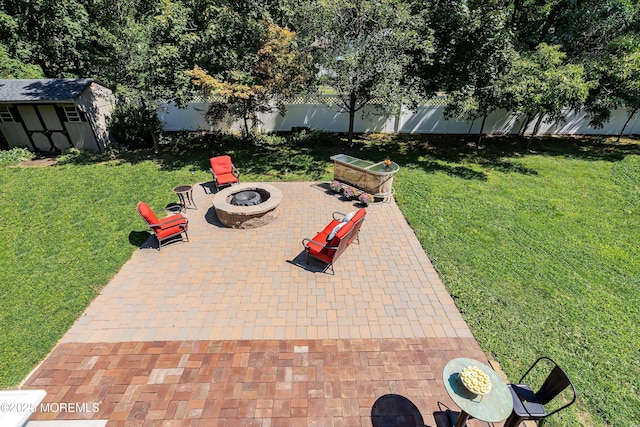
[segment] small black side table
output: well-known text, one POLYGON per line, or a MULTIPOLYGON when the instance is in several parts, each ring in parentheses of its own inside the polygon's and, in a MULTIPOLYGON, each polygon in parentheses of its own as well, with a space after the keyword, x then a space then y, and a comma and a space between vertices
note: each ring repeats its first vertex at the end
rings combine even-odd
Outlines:
POLYGON ((173 188, 173 192, 178 196, 181 207, 181 211, 186 210, 189 206, 197 210, 197 207, 193 198, 193 187, 190 185, 181 185, 173 188))

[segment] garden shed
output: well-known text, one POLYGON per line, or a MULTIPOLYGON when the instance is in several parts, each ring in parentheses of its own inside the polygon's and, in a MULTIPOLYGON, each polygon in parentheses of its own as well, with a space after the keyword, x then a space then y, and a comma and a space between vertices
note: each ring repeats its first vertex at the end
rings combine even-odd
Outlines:
POLYGON ((23 147, 35 152, 58 152, 70 147, 95 151, 102 151, 109 144, 110 136, 107 126, 107 120, 115 104, 115 98, 111 90, 88 78, 81 79, 20 79, 0 80, 0 130, 9 147, 23 147))

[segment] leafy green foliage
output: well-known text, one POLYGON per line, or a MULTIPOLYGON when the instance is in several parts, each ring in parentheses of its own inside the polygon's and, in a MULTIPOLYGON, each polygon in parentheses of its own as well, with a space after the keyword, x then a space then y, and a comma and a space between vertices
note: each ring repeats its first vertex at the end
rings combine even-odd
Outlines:
POLYGON ((86 41, 90 38, 88 34, 90 30, 89 17, 85 8, 81 1, 73 0, 48 1, 34 0, 26 0, 16 1, 8 0, 2 2, 0 18, 0 34, 10 56, 26 64, 37 64, 47 76, 64 77, 82 74, 86 71, 83 54, 87 46, 86 41))
POLYGON ((11 58, 8 55, 5 47, 0 43, 0 78, 5 79, 21 79, 42 78, 43 74, 41 68, 35 65, 26 64, 17 59, 11 58))
POLYGON ((202 58, 196 63, 213 74, 235 69, 246 71, 251 69, 256 60, 256 53, 260 44, 261 35, 263 31, 262 20, 266 19, 268 15, 263 2, 250 0, 233 1, 222 0, 206 2, 203 7, 201 27, 204 31, 202 45, 199 50, 202 58))
POLYGON ((504 77, 504 89, 510 101, 510 109, 525 117, 523 131, 529 122, 538 114, 538 119, 531 135, 536 135, 545 114, 548 120, 553 121, 564 120, 564 113, 567 108, 578 109, 585 101, 594 82, 587 82, 583 66, 563 63, 566 55, 560 51, 559 46, 552 46, 542 43, 535 50, 529 54, 521 56, 515 60, 510 70, 504 77))
MULTIPOLYGON (((443 3, 447 9, 447 15, 456 17, 457 30, 454 43, 449 43, 450 47, 445 50, 448 57, 440 60, 432 68, 435 73, 441 75, 440 79, 450 96, 445 112, 445 117, 453 117, 473 123, 476 119, 482 119, 478 143, 482 135, 486 118, 492 112, 500 108, 505 108, 507 103, 502 78, 508 71, 517 54, 511 43, 506 27, 506 16, 500 8, 482 7, 470 8, 464 3, 443 3), (452 67, 456 70, 455 74, 450 71, 452 67)), ((446 45, 451 36, 436 18, 443 15, 443 11, 431 10, 431 21, 438 29, 436 36, 440 45, 446 45)))
POLYGON ((208 72, 197 66, 192 70, 185 72, 191 78, 193 83, 212 103, 208 112, 209 119, 215 123, 227 117, 244 119, 243 135, 246 139, 249 135, 249 120, 254 127, 258 122, 258 113, 271 111, 274 103, 284 113, 284 98, 301 92, 308 86, 308 77, 307 72, 310 56, 298 51, 295 33, 264 21, 262 41, 255 56, 256 62, 251 66, 250 71, 234 70, 227 71, 222 77, 211 76, 208 72))
POLYGON ((561 45, 563 51, 567 52, 572 60, 579 58, 593 58, 607 51, 607 47, 611 41, 620 36, 638 30, 637 22, 640 11, 640 6, 636 1, 622 0, 519 0, 508 3, 509 17, 509 27, 513 31, 518 48, 522 52, 533 50, 541 43, 553 45, 561 45))
POLYGON ((484 351, 495 356, 511 380, 517 380, 538 356, 547 355, 557 360, 573 380, 579 393, 578 405, 547 419, 550 426, 629 426, 631 420, 640 419, 637 392, 640 382, 637 325, 640 320, 638 233, 632 230, 640 219, 638 179, 640 172, 640 151, 637 146, 545 140, 539 154, 523 156, 493 150, 505 146, 507 142, 485 140, 488 149, 475 155, 464 147, 448 147, 452 157, 438 155, 444 144, 401 145, 412 154, 394 180, 397 201, 484 351))
POLYGON ((23 161, 32 159, 34 157, 34 153, 24 148, 13 148, 9 150, 0 150, 0 166, 9 166, 17 164, 23 161))
POLYGON ((588 104, 588 109, 591 114, 593 125, 600 127, 611 117, 611 109, 623 107, 628 111, 628 118, 620 133, 621 136, 626 126, 640 109, 640 35, 619 37, 610 46, 611 53, 600 60, 598 73, 600 77, 599 85, 596 90, 592 92, 588 104))
POLYGON ((109 123, 110 129, 119 145, 131 148, 148 148, 154 146, 154 139, 161 129, 161 126, 156 112, 156 108, 148 105, 142 102, 130 102, 122 98, 112 112, 109 123))
MULTIPOLYGON (((541 44, 556 46, 567 55, 567 63, 583 65, 587 81, 605 81, 599 89, 591 91, 589 106, 596 125, 608 119, 606 109, 620 98, 610 92, 615 80, 629 81, 615 64, 624 58, 614 47, 620 40, 637 38, 639 28, 640 3, 628 0, 534 0, 500 1, 376 0, 301 2, 290 0, 63 0, 56 2, 37 0, 1 0, 0 5, 0 76, 10 77, 93 77, 113 89, 124 103, 153 106, 158 101, 172 101, 182 105, 195 97, 186 71, 199 67, 221 82, 259 84, 256 67, 260 62, 263 71, 272 72, 265 65, 284 60, 291 54, 305 49, 313 53, 315 64, 293 60, 277 65, 282 70, 295 66, 299 69, 274 74, 272 92, 294 74, 305 78, 305 85, 287 85, 304 92, 321 83, 342 96, 340 106, 349 112, 351 135, 355 114, 369 104, 384 112, 397 110, 400 101, 412 105, 438 91, 447 91, 453 98, 448 114, 468 120, 484 119, 493 109, 503 107, 505 96, 498 82, 505 77, 516 53, 522 58, 535 58, 541 44), (259 51, 265 48, 263 21, 297 31, 297 41, 270 45, 273 54, 259 51)), ((239 102, 227 112, 244 115, 243 111, 255 110, 258 104, 239 108, 239 102)), ((556 83, 547 74, 533 81, 548 86, 556 83)), ((218 111, 225 111, 225 104, 217 104, 218 111)), ((277 98, 268 98, 281 108, 277 98)))
POLYGON ((420 15, 413 15, 409 4, 400 0, 364 0, 353 2, 329 0, 320 2, 304 3, 297 24, 306 38, 306 45, 312 47, 312 53, 322 75, 322 83, 334 88, 340 97, 340 106, 349 113, 349 141, 353 135, 354 114, 376 99, 376 107, 383 111, 391 111, 398 108, 401 101, 406 101, 416 95, 419 86, 407 71, 416 55, 426 57, 432 52, 431 39, 420 35, 417 31, 422 24, 420 15))

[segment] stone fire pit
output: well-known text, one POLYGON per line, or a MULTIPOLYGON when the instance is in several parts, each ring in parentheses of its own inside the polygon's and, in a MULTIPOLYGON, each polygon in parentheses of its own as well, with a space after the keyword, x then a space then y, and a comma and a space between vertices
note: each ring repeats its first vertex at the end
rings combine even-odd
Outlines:
MULTIPOLYGON (((244 229, 260 227, 271 222, 278 217, 279 213, 277 208, 282 200, 282 194, 279 189, 269 184, 259 183, 242 183, 227 188, 220 191, 214 196, 213 203, 218 220, 227 227, 244 229), (249 199, 246 192, 253 192, 259 195, 259 203, 246 206, 242 205, 249 199), (240 205, 232 204, 232 201, 239 204, 240 205)), ((251 200, 255 199, 255 195, 251 195, 251 200)))

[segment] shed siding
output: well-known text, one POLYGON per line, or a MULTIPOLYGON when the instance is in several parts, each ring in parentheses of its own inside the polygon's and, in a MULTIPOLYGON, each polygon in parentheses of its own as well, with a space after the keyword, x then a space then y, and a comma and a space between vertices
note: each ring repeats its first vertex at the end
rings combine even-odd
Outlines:
POLYGON ((110 89, 95 83, 91 83, 82 93, 77 100, 78 108, 86 115, 87 119, 91 124, 98 145, 97 149, 102 150, 110 143, 110 134, 107 126, 110 115, 115 103, 115 98, 110 89))
POLYGON ((31 137, 33 143, 38 150, 47 152, 52 150, 51 149, 51 144, 48 138, 41 133, 34 133, 31 137))
POLYGON ((54 106, 52 105, 41 105, 37 107, 44 122, 47 130, 54 131, 60 131, 64 130, 54 106))

